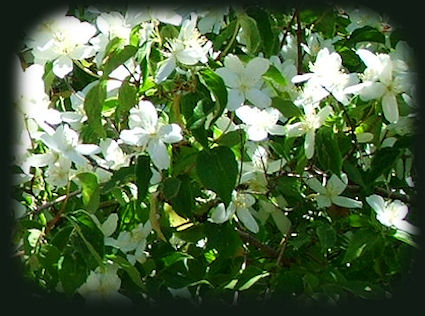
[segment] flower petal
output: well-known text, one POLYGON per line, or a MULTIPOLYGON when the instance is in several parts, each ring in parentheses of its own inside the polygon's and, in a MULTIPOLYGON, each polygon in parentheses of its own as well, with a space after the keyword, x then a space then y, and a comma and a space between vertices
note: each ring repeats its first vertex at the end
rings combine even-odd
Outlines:
POLYGON ((310 130, 306 132, 304 146, 305 154, 307 159, 311 159, 312 158, 314 154, 315 140, 315 132, 311 130, 310 130))
POLYGON ((227 86, 234 89, 238 89, 240 87, 241 83, 240 77, 234 72, 233 73, 230 69, 223 67, 224 68, 220 68, 215 71, 223 80, 226 85, 227 86))
POLYGON ((244 102, 245 101, 245 97, 243 93, 239 90, 235 89, 231 89, 229 90, 228 91, 228 96, 227 109, 231 111, 233 111, 240 107, 244 102))
POLYGON ((170 157, 167 150, 166 145, 160 140, 150 140, 148 144, 148 152, 152 160, 152 161, 157 168, 161 170, 165 169, 169 169, 168 168, 170 164, 170 157))
POLYGON ((266 59, 261 57, 256 57, 249 61, 245 68, 244 74, 248 76, 250 78, 257 77, 261 77, 268 69, 270 64, 269 60, 266 59))
POLYGON ((237 208, 236 213, 238 218, 243 224, 247 229, 254 233, 258 233, 259 229, 258 225, 254 218, 247 208, 237 208))
POLYGON ((379 213, 383 213, 385 209, 385 204, 384 199, 380 196, 375 194, 367 197, 366 196, 366 201, 372 208, 375 212, 379 213))
POLYGON ((262 91, 256 88, 250 88, 246 93, 246 98, 254 105, 258 107, 263 109, 268 107, 271 106, 272 101, 270 97, 262 91))
POLYGON ((71 59, 67 56, 59 56, 58 58, 53 61, 53 71, 55 75, 62 79, 69 73, 73 70, 73 64, 71 59))
POLYGON ((120 139, 122 139, 124 143, 131 145, 138 146, 145 146, 147 143, 149 139, 149 135, 144 129, 137 127, 136 128, 129 130, 122 130, 120 134, 120 139))
POLYGON ((388 92, 383 95, 382 102, 382 108, 384 116, 390 123, 395 123, 398 121, 399 117, 399 113, 397 101, 395 96, 394 93, 388 92))
POLYGON ((168 77, 173 71, 176 67, 176 59, 173 55, 171 57, 162 62, 157 72, 155 80, 156 84, 160 83, 168 78, 168 77))
POLYGON ((181 134, 181 127, 178 125, 173 123, 173 124, 164 125, 160 127, 159 132, 160 138, 163 142, 168 143, 175 143, 181 141, 183 138, 181 134))
POLYGON ((336 196, 332 198, 332 202, 337 205, 342 207, 351 208, 362 208, 363 205, 361 201, 359 201, 346 197, 340 196, 336 196))
POLYGON ((226 212, 224 203, 220 203, 213 211, 211 214, 210 221, 214 223, 219 224, 226 222, 229 218, 228 215, 230 215, 226 212))

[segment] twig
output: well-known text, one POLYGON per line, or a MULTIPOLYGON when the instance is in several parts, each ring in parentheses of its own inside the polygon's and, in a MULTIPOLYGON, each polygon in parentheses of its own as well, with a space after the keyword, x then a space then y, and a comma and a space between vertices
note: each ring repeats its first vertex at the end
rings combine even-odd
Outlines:
POLYGON ((77 195, 81 193, 81 189, 70 193, 69 194, 58 197, 58 198, 51 202, 45 203, 40 206, 31 212, 32 214, 36 214, 40 213, 44 209, 52 207, 52 206, 65 200, 77 195))
POLYGON ((302 36, 302 31, 301 24, 300 13, 298 8, 296 8, 295 13, 297 21, 297 29, 296 33, 297 37, 297 73, 298 75, 302 74, 302 52, 301 48, 302 36))
POLYGON ((250 234, 244 231, 237 229, 237 231, 241 238, 246 242, 247 242, 260 249, 267 255, 271 257, 276 258, 279 256, 279 252, 269 246, 264 244, 260 241, 250 234))
MULTIPOLYGON (((381 188, 375 188, 373 192, 384 197, 388 198, 397 199, 403 202, 408 204, 411 203, 411 200, 409 196, 401 194, 397 192, 391 192, 385 189, 381 188)), ((360 186, 356 185, 349 185, 348 184, 347 189, 355 191, 359 191, 360 190, 360 186)))
POLYGON ((289 33, 290 28, 296 16, 297 10, 295 10, 293 15, 291 19, 286 28, 282 38, 280 46, 281 48, 285 45, 285 41, 288 33, 289 33))

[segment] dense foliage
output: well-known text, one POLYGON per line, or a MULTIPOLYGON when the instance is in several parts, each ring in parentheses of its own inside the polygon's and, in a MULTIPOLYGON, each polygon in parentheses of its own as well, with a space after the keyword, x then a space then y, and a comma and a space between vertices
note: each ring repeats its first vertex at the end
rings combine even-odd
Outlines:
POLYGON ((415 183, 417 179, 412 151, 417 113, 415 66, 411 50, 397 29, 381 13, 354 7, 292 8, 282 11, 257 6, 210 8, 161 8, 129 7, 113 9, 77 6, 45 16, 34 29, 28 30, 16 63, 15 121, 16 125, 13 171, 14 257, 27 278, 49 293, 60 293, 75 301, 156 303, 173 297, 195 303, 218 302, 227 305, 284 298, 300 303, 324 302, 333 304, 356 298, 390 298, 394 287, 401 284, 411 271, 419 230, 415 225, 415 183))

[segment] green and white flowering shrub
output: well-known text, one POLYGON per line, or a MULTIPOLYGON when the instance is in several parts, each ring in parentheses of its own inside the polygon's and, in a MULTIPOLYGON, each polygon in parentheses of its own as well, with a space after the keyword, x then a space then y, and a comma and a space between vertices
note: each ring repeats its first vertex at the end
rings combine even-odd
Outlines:
POLYGON ((16 58, 15 123, 13 170, 14 257, 25 277, 50 293, 61 293, 72 300, 92 302, 153 303, 174 297, 195 303, 216 302, 230 305, 255 300, 290 298, 299 303, 318 302, 338 303, 354 298, 391 298, 394 280, 410 273, 419 230, 415 224, 415 183, 417 179, 412 151, 417 113, 415 70, 411 49, 390 22, 365 8, 326 7, 322 9, 296 8, 281 11, 255 5, 217 8, 154 8, 126 6, 115 11, 92 7, 75 7, 45 16, 28 34, 16 58))

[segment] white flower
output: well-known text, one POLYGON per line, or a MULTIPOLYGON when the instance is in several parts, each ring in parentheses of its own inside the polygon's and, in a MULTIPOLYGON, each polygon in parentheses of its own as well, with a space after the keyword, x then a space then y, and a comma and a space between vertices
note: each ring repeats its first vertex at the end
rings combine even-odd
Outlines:
POLYGON ((249 140, 258 141, 265 140, 268 136, 268 134, 277 135, 283 135, 284 131, 283 126, 276 124, 281 116, 280 112, 274 108, 269 108, 262 110, 257 108, 244 105, 236 109, 235 113, 247 126, 247 132, 249 140))
MULTIPOLYGON (((45 92, 45 88, 43 78, 44 72, 44 68, 42 65, 34 64, 23 70, 17 59, 17 78, 16 82, 17 88, 15 96, 17 103, 19 114, 24 116, 24 118, 34 120, 38 126, 51 135, 55 130, 47 124, 53 124, 53 125, 61 123, 60 112, 54 109, 49 109, 50 101, 48 96, 45 92)), ((30 135, 34 137, 38 135, 30 135)))
POLYGON ((402 201, 396 200, 389 202, 390 201, 385 202, 381 196, 375 194, 370 196, 366 197, 367 202, 374 210, 377 214, 376 218, 384 225, 389 227, 393 227, 399 230, 413 234, 419 234, 419 229, 408 222, 404 219, 408 213, 408 208, 402 201))
POLYGON ((287 161, 283 158, 276 160, 272 160, 268 158, 268 154, 265 148, 261 146, 257 145, 254 147, 249 145, 253 143, 248 143, 247 152, 251 159, 251 162, 242 162, 242 175, 239 183, 248 183, 250 188, 257 192, 263 191, 267 190, 267 183, 266 174, 271 174, 276 172, 283 168, 287 161))
POLYGON ((58 127, 53 135, 44 134, 40 137, 43 142, 53 151, 62 155, 69 159, 78 165, 82 166, 87 164, 87 159, 82 156, 87 155, 94 154, 99 152, 99 146, 92 144, 78 144, 78 133, 68 127, 68 125, 62 125, 58 127))
POLYGON ((251 213, 255 212, 252 207, 255 203, 255 199, 252 195, 233 191, 232 196, 232 200, 226 209, 224 204, 220 203, 213 211, 210 218, 210 221, 217 224, 224 223, 236 214, 238 218, 243 224, 247 229, 254 233, 258 233, 259 229, 258 225, 251 213))
POLYGON ((227 108, 232 112, 242 105, 247 100, 256 106, 263 109, 269 107, 271 104, 271 98, 262 88, 263 82, 262 75, 268 70, 270 62, 266 59, 261 57, 256 57, 251 60, 244 66, 237 56, 230 54, 224 58, 224 67, 218 68, 215 72, 223 78, 224 82, 228 88, 228 99, 227 108))
POLYGON ((71 162, 67 157, 60 156, 58 160, 48 166, 45 174, 46 178, 45 177, 46 182, 53 186, 62 187, 66 186, 70 178, 71 162))
POLYGON ((158 69, 155 82, 159 83, 165 80, 177 66, 177 62, 186 65, 195 65, 200 62, 205 64, 208 60, 207 56, 208 52, 212 46, 212 42, 207 40, 204 36, 201 35, 196 27, 197 15, 192 13, 191 18, 184 21, 181 27, 178 38, 170 39, 165 46, 169 49, 168 58, 161 62, 161 65, 158 69))
POLYGON ((215 34, 218 34, 221 28, 225 23, 224 22, 224 16, 228 13, 229 9, 230 8, 227 7, 223 8, 213 8, 210 10, 202 14, 202 18, 199 20, 198 25, 199 30, 201 34, 205 34, 211 32, 215 34))
POLYGON ((321 88, 324 96, 326 96, 330 93, 340 102, 344 104, 348 104, 348 99, 346 95, 345 88, 358 82, 357 79, 356 74, 347 74, 342 71, 342 60, 339 54, 335 52, 330 53, 328 48, 323 48, 318 53, 314 64, 310 62, 309 67, 312 72, 292 77, 292 82, 295 83, 306 81, 310 84, 316 86, 318 90, 321 88))
POLYGON ((95 50, 91 45, 87 45, 88 41, 96 32, 96 28, 88 22, 83 22, 72 16, 58 16, 54 17, 50 17, 48 21, 40 24, 28 41, 28 47, 32 48, 32 52, 34 56, 34 63, 42 65, 49 61, 53 61, 53 71, 58 77, 63 78, 73 70, 73 59, 78 60, 84 59, 94 56, 95 50))
POLYGON ((128 298, 120 293, 119 292, 121 285, 121 280, 117 274, 118 267, 116 265, 107 263, 104 271, 102 271, 101 267, 96 268, 96 270, 90 272, 89 276, 87 277, 86 282, 77 289, 77 292, 87 299, 88 301, 95 302, 99 302, 106 303, 112 301, 116 301, 128 303, 131 302, 128 298))
POLYGON ((115 140, 108 138, 100 141, 99 146, 103 155, 104 159, 97 156, 93 156, 93 157, 99 165, 105 168, 116 170, 128 165, 130 161, 130 157, 124 153, 115 140))
POLYGON ((158 115, 155 107, 150 101, 141 101, 138 106, 135 107, 130 110, 129 123, 130 130, 124 130, 121 132, 120 137, 125 143, 137 146, 147 146, 147 150, 155 166, 160 170, 169 168, 170 162, 170 158, 165 143, 175 143, 182 140, 181 129, 179 125, 175 124, 164 124, 158 120, 158 115))
POLYGON ((342 174, 340 179, 337 175, 333 174, 324 186, 314 177, 310 178, 306 180, 307 185, 319 194, 316 198, 317 203, 319 208, 325 208, 330 207, 332 203, 342 207, 351 208, 362 208, 362 202, 349 198, 341 196, 340 195, 346 188, 348 183, 348 179, 346 174, 342 174))
POLYGON ((363 101, 368 101, 374 99, 381 100, 384 117, 391 123, 397 122, 399 118, 399 113, 397 99, 397 95, 406 91, 408 91, 411 81, 407 73, 394 73, 394 66, 389 54, 375 54, 366 49, 358 49, 357 53, 367 67, 362 75, 363 82, 357 85, 347 88, 345 92, 352 93, 358 93, 363 101))
POLYGON ((317 113, 315 107, 312 105, 306 105, 302 108, 304 108, 305 115, 301 117, 301 121, 296 123, 291 124, 287 124, 284 128, 285 134, 289 137, 297 137, 305 135, 305 141, 304 145, 305 153, 307 159, 313 158, 312 157, 314 153, 315 137, 315 131, 323 124, 327 117, 331 114, 332 110, 330 106, 326 106, 317 113))

